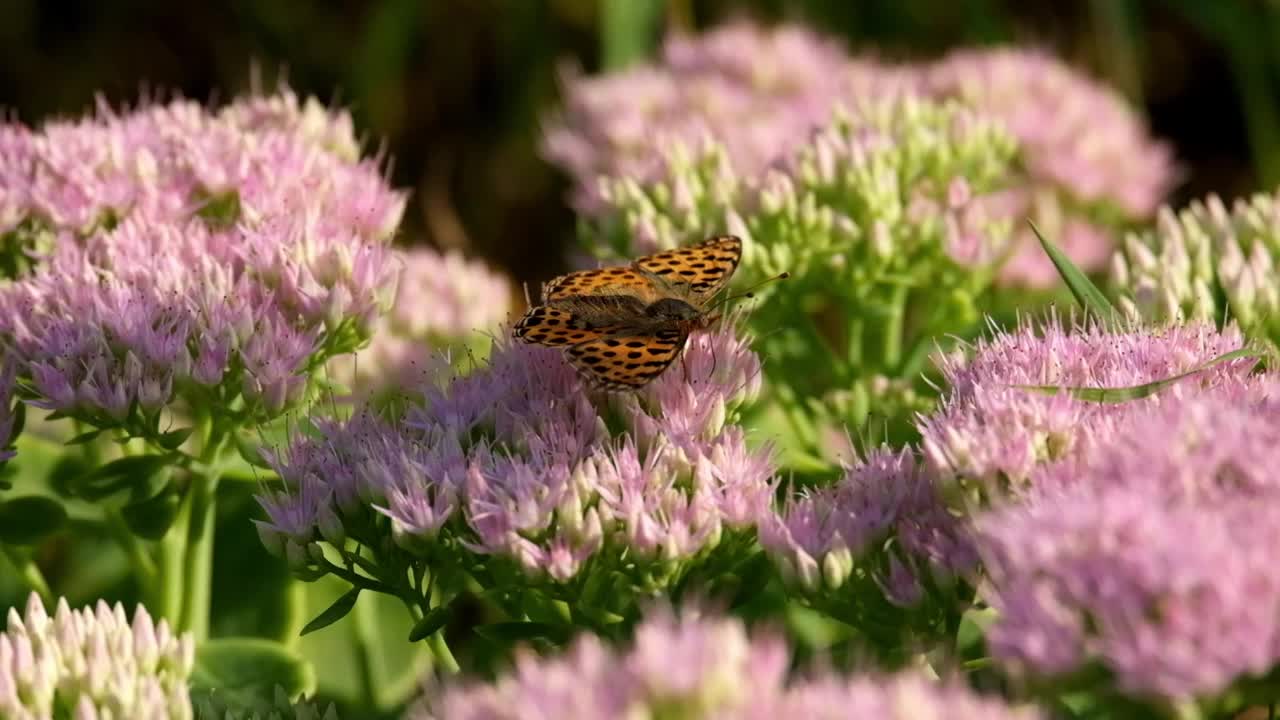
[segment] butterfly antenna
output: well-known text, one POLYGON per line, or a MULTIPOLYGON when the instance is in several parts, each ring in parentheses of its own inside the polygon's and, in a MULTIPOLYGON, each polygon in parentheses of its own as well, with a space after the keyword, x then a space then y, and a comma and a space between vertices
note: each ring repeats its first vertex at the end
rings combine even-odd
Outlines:
POLYGON ((728 296, 721 302, 726 303, 740 299, 749 299, 754 297, 754 291, 767 284, 776 281, 784 280, 790 278, 790 273, 786 271, 766 279, 752 286, 742 293, 737 295, 728 296))

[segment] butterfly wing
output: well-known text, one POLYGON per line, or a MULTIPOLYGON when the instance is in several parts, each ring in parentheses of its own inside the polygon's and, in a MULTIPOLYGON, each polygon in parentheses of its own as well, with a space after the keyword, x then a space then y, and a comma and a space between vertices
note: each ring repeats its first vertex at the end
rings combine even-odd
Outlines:
POLYGON ((596 339, 572 345, 568 351, 571 363, 595 384, 609 390, 633 390, 644 386, 663 372, 681 352, 687 339, 687 333, 677 329, 664 329, 641 335, 618 335, 596 339))
POLYGON ((603 338, 616 332, 618 328, 610 326, 600 326, 594 327, 569 311, 546 306, 536 306, 527 311, 513 328, 513 336, 523 342, 554 347, 578 344, 603 338))
POLYGON ((676 292, 687 296, 700 306, 704 306, 726 286, 740 261, 742 252, 742 241, 735 236, 719 236, 696 245, 675 249, 641 257, 634 262, 634 266, 659 278, 676 292))
POLYGON ((590 270, 577 271, 555 278, 543 286, 543 303, 549 302, 575 296, 614 295, 626 293, 647 296, 653 294, 653 281, 630 266, 618 266, 590 270))

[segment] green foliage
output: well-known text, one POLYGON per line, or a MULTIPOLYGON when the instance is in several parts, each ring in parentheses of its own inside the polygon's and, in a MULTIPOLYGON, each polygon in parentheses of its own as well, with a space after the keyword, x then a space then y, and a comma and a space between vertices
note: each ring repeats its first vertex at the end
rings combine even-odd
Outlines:
POLYGON ((67 513, 62 504, 50 498, 36 495, 30 495, 7 499, 0 503, 0 543, 16 545, 32 545, 61 529, 67 518, 67 513))
POLYGON ((281 687, 292 698, 315 691, 315 673, 311 665, 296 653, 276 642, 255 638, 220 638, 205 641, 197 650, 195 667, 191 676, 191 685, 197 689, 215 690, 222 693, 242 693, 250 696, 269 697, 276 686, 281 687))

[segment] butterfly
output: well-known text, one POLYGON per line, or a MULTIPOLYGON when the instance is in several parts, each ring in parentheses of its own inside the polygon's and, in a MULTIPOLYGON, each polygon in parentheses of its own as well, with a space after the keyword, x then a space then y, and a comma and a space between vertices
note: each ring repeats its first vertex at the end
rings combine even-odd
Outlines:
POLYGON ((740 238, 720 235, 698 244, 639 257, 629 265, 574 272, 556 278, 543 286, 541 304, 528 310, 512 329, 514 337, 523 342, 567 349, 569 361, 592 382, 608 390, 639 389, 660 375, 679 356, 691 331, 707 328, 719 318, 710 311, 711 301, 724 288, 738 266, 743 249, 740 238))

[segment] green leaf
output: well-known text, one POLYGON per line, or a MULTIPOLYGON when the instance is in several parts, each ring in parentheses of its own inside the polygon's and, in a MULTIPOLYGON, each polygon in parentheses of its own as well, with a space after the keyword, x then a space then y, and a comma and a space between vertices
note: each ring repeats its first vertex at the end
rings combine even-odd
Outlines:
POLYGON ((47 485, 61 496, 70 498, 75 496, 74 487, 75 482, 86 475, 90 470, 90 466, 80 453, 62 453, 50 468, 46 478, 47 485))
POLYGON ((1072 261, 1055 245, 1046 239, 1034 222, 1028 220, 1028 223, 1057 270, 1074 297, 1085 311, 1103 323, 1105 328, 1114 329, 1120 325, 1121 317, 1106 297, 1072 261))
POLYGON ((121 509, 121 514, 126 524, 134 534, 149 540, 158 540, 164 537, 177 514, 181 498, 173 484, 169 484, 156 495, 147 499, 131 503, 121 509))
POLYGON ((166 467, 175 459, 172 454, 150 454, 120 458, 100 466, 72 483, 71 488, 74 493, 89 500, 99 500, 126 488, 145 485, 157 473, 166 467))
POLYGON ((25 427, 27 412, 27 405, 19 401, 13 409, 12 414, 13 422, 10 433, 9 444, 12 445, 14 440, 20 435, 25 427))
POLYGON ((517 621, 494 623, 475 627, 475 632, 488 640, 507 643, 536 639, 546 639, 558 644, 565 642, 568 638, 568 630, 564 627, 546 623, 517 621))
POLYGON ((987 630, 995 621, 997 617, 997 612, 990 608, 970 608, 963 613, 956 633, 955 646, 967 660, 980 653, 983 649, 987 630))
POLYGON ((31 495, 12 499, 0 504, 0 542, 8 544, 21 545, 32 545, 61 528, 66 521, 67 515, 65 508, 55 500, 45 496, 31 495))
POLYGON ((167 465, 174 457, 167 454, 149 454, 119 458, 100 466, 89 473, 81 479, 87 481, 118 477, 149 477, 167 465))
POLYGON ((65 445, 71 446, 88 443, 96 439, 104 431, 101 429, 95 429, 80 434, 66 441, 65 445))
POLYGON ((418 642, 428 637, 443 627, 451 620, 453 615, 452 608, 447 605, 433 609, 414 625, 408 636, 409 642, 418 642))
POLYGON ((1105 388, 1077 387, 1044 385, 1015 385, 1016 388, 1052 395, 1065 392, 1081 400, 1105 403, 1118 403, 1150 396, 1184 379, 1202 372, 1217 364, 1245 357, 1257 357, 1258 353, 1254 350, 1246 347, 1221 355, 1178 375, 1136 386, 1105 388))
POLYGON ((316 682, 314 669, 311 664, 278 642, 257 638, 218 638, 201 643, 197 651, 190 683, 193 689, 217 691, 227 693, 243 693, 270 699, 276 686, 280 686, 291 698, 314 692, 316 682))
POLYGON ((362 588, 353 588, 341 596, 326 609, 305 625, 300 634, 304 636, 308 634, 324 628, 336 622, 346 616, 353 608, 361 592, 362 588))
POLYGON ((166 450, 176 450, 184 443, 193 432, 193 428, 181 428, 173 431, 166 432, 158 436, 157 443, 166 450))

